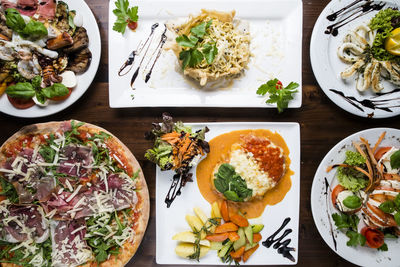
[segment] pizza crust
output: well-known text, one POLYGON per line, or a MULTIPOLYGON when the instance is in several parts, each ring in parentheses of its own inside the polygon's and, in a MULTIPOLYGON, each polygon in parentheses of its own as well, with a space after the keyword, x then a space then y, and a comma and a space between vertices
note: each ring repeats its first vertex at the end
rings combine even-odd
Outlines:
MULTIPOLYGON (((140 215, 135 223, 135 236, 133 242, 128 241, 119 249, 123 250, 116 256, 112 255, 108 260, 100 264, 99 266, 106 267, 121 267, 127 264, 136 252, 143 238, 149 218, 150 206, 149 194, 147 184, 141 168, 138 162, 130 150, 116 137, 111 133, 104 129, 95 125, 88 123, 86 123, 78 129, 94 134, 95 133, 105 132, 112 137, 112 142, 117 145, 118 152, 126 157, 126 159, 134 171, 139 171, 136 186, 141 190, 136 191, 138 196, 138 202, 134 210, 140 215)), ((34 124, 24 127, 8 139, 0 148, 0 162, 4 162, 7 158, 4 152, 17 141, 27 135, 49 134, 58 131, 63 124, 71 121, 70 121, 52 122, 34 124)), ((80 266, 90 267, 88 266, 98 266, 96 262, 92 261, 80 266)), ((1 263, 1 266, 8 267, 19 266, 11 263, 1 263)), ((81 121, 73 120, 76 124, 81 121)))

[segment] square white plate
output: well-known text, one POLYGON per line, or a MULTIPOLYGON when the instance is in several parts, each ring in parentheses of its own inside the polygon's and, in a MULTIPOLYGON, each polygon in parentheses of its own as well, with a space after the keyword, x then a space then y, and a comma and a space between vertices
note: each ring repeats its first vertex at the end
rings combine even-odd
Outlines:
MULTIPOLYGON (((280 134, 285 140, 290 152, 291 164, 289 168, 295 172, 291 177, 292 184, 291 188, 283 200, 279 203, 273 206, 267 206, 264 211, 263 215, 259 218, 250 220, 251 223, 261 223, 266 225, 261 233, 264 240, 275 232, 281 225, 285 218, 289 217, 292 219, 286 227, 294 230, 285 239, 289 238, 293 241, 288 246, 297 249, 291 254, 295 257, 296 262, 292 262, 288 259, 277 253, 275 249, 262 246, 251 256, 246 265, 271 265, 275 264, 286 265, 296 264, 298 258, 298 235, 300 192, 300 128, 298 123, 272 123, 262 122, 258 123, 245 122, 209 123, 205 124, 201 123, 187 124, 192 125, 194 130, 207 126, 210 130, 206 135, 207 142, 218 135, 236 130, 251 129, 267 129, 280 134)), ((179 242, 172 240, 173 235, 179 232, 190 230, 185 218, 186 214, 193 214, 193 208, 197 206, 202 208, 204 212, 209 215, 211 210, 211 206, 202 196, 198 188, 196 178, 196 168, 192 169, 193 177, 193 182, 187 183, 182 190, 182 194, 175 199, 170 208, 167 208, 164 202, 165 198, 170 186, 174 172, 170 171, 162 172, 157 166, 156 177, 156 262, 159 264, 199 264, 195 261, 178 257, 175 253, 175 247, 179 242)), ((205 257, 200 259, 200 264, 213 265, 224 265, 217 255, 217 251, 210 251, 205 257)))
POLYGON ((299 90, 294 99, 289 103, 289 107, 297 108, 301 106, 302 52, 302 0, 250 0, 246 1, 236 0, 205 0, 201 1, 189 0, 138 0, 130 3, 139 7, 138 29, 134 33, 128 29, 124 35, 112 30, 116 17, 111 11, 115 8, 114 1, 110 1, 109 12, 109 99, 111 108, 132 107, 180 106, 201 107, 276 107, 265 103, 266 97, 261 97, 256 94, 256 90, 260 85, 273 78, 278 78, 286 85, 293 81, 300 84, 299 90), (252 56, 244 75, 235 80, 229 88, 210 90, 202 90, 193 82, 184 77, 176 57, 171 50, 164 50, 156 64, 148 83, 143 82, 155 56, 154 52, 158 44, 166 22, 178 18, 186 18, 191 14, 199 14, 202 8, 221 11, 236 11, 236 18, 248 21, 250 26, 252 56), (138 48, 140 41, 144 42, 150 33, 151 25, 157 22, 161 25, 155 30, 152 43, 146 56, 134 85, 135 91, 130 86, 130 80, 141 60, 144 52, 137 56, 130 72, 122 77, 118 76, 118 71, 130 53, 138 48))

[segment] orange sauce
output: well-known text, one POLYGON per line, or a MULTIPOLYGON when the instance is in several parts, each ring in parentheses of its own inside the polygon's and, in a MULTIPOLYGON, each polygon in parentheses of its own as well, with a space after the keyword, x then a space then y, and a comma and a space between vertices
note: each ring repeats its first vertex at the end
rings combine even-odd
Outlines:
POLYGON ((274 144, 281 147, 284 150, 286 171, 284 176, 280 180, 276 187, 268 191, 263 198, 256 199, 246 202, 229 202, 229 205, 243 213, 248 218, 255 218, 261 216, 264 210, 267 205, 274 205, 282 201, 291 187, 291 175, 295 174, 290 168, 289 149, 284 139, 278 133, 263 129, 258 129, 254 130, 242 130, 234 131, 220 135, 214 138, 209 142, 210 148, 210 152, 205 159, 200 162, 197 168, 196 174, 197 184, 202 195, 210 204, 216 201, 220 203, 223 201, 223 197, 217 192, 213 186, 212 181, 216 165, 224 161, 228 157, 232 145, 240 141, 241 136, 248 135, 249 134, 270 139, 274 144))

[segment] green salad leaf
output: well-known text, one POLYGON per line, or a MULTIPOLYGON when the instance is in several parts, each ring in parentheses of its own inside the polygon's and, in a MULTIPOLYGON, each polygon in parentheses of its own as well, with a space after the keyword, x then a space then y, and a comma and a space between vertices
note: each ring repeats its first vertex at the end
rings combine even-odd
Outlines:
POLYGON ((224 163, 219 167, 218 172, 214 174, 215 178, 213 182, 216 189, 221 193, 229 200, 237 202, 242 202, 248 198, 252 196, 252 189, 249 189, 245 180, 237 173, 236 173, 234 168, 231 164, 224 163))
MULTIPOLYGON (((355 192, 367 186, 369 181, 366 176, 362 173, 352 168, 338 167, 337 171, 336 176, 340 184, 347 189, 355 192)), ((366 160, 360 153, 348 150, 350 151, 346 151, 346 157, 343 164, 347 164, 351 166, 355 166, 365 168, 366 160)))
POLYGON ((124 34, 127 25, 132 22, 137 22, 138 20, 138 6, 129 7, 129 1, 127 0, 117 0, 115 3, 116 8, 112 11, 117 18, 113 26, 113 30, 121 33, 124 34))
POLYGON ((0 194, 1 196, 5 196, 11 203, 18 203, 19 201, 19 197, 14 186, 4 178, 5 177, 0 176, 0 185, 2 189, 1 188, 0 194))
POLYGON ((359 219, 357 215, 351 214, 353 215, 349 215, 342 213, 336 213, 332 214, 332 219, 334 220, 335 224, 335 226, 339 229, 349 229, 355 231, 357 231, 357 227, 360 219, 359 219))
MULTIPOLYGON (((377 30, 376 34, 371 50, 373 57, 381 61, 395 61, 400 62, 400 57, 391 54, 384 48, 385 40, 389 36, 391 32, 394 28, 392 24, 392 19, 400 17, 400 11, 394 9, 388 8, 378 12, 371 20, 369 25, 372 30, 377 30)), ((399 27, 400 25, 396 25, 394 26, 399 27)))

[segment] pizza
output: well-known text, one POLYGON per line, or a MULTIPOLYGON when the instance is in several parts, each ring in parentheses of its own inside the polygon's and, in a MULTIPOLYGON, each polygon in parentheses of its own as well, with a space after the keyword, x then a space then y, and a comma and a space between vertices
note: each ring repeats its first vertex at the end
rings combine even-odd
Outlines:
POLYGON ((51 122, 26 126, 7 140, 0 149, 0 261, 3 266, 124 266, 136 252, 144 234, 149 216, 149 196, 147 186, 139 164, 126 146, 110 133, 99 127, 86 123, 72 120, 61 122, 51 122))

